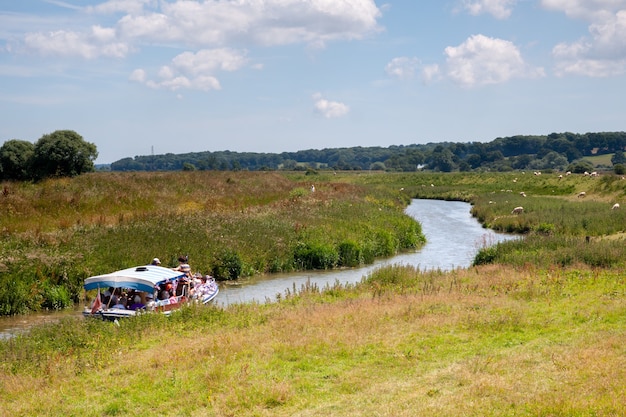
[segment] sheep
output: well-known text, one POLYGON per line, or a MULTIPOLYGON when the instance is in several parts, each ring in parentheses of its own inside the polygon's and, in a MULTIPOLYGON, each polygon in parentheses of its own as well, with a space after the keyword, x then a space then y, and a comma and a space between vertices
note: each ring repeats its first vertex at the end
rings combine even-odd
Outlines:
POLYGON ((613 210, 619 209, 620 206, 619 203, 615 203, 612 207, 612 211, 613 210))
POLYGON ((582 198, 586 197, 586 192, 582 191, 583 192, 578 193, 578 198, 582 198))
POLYGON ((523 191, 519 193, 521 195, 519 196, 526 197, 525 191, 524 193, 523 191))
POLYGON ((520 207, 516 207, 512 210, 511 214, 519 214, 523 213, 523 207, 519 206, 520 207))

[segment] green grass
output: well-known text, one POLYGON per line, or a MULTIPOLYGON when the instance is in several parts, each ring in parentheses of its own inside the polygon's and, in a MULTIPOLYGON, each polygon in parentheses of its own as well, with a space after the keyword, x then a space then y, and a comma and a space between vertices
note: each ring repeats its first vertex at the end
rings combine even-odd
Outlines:
POLYGON ((0 249, 0 315, 16 314, 48 308, 64 308, 80 301, 83 295, 82 282, 89 276, 150 262, 152 258, 159 257, 165 266, 176 266, 179 255, 188 255, 194 271, 212 275, 219 279, 230 279, 257 274, 305 269, 325 269, 372 262, 377 258, 420 246, 424 240, 419 224, 403 213, 406 200, 384 190, 331 181, 332 177, 314 178, 318 186, 315 194, 309 191, 310 178, 303 175, 285 175, 276 173, 218 172, 178 172, 174 173, 95 173, 68 179, 48 180, 38 184, 24 183, 7 183, 8 194, 0 197, 0 226, 3 234, 0 249), (348 244, 360 255, 348 259, 344 254, 348 244))
POLYGON ((464 200, 472 203, 474 216, 494 228, 525 233, 523 239, 481 249, 476 266, 464 270, 423 272, 408 266, 388 266, 371 273, 358 285, 318 287, 310 283, 282 294, 277 303, 188 308, 169 317, 146 315, 114 324, 71 317, 0 343, 0 415, 102 416, 158 414, 168 416, 307 416, 311 415, 444 416, 625 416, 626 298, 622 213, 609 208, 626 196, 626 183, 612 174, 594 178, 578 175, 558 177, 559 173, 501 173, 441 174, 346 173, 311 175, 300 173, 195 173, 176 173, 91 175, 39 184, 9 184, 10 194, 0 201, 2 222, 0 307, 20 309, 23 299, 42 298, 64 301, 63 287, 78 292, 87 272, 102 272, 159 257, 167 264, 183 250, 203 269, 238 261, 246 273, 294 268, 293 259, 316 259, 322 266, 355 259, 365 262, 375 256, 420 243, 418 230, 401 211, 412 197, 464 200), (525 213, 511 217, 511 209, 523 204, 525 213), (583 200, 575 196, 582 190, 588 194, 583 200), (306 190, 315 182, 315 194, 306 190))
POLYGON ((119 327, 99 322, 69 320, 0 345, 1 365, 0 379, 1 411, 13 415, 32 415, 47 409, 46 415, 142 415, 147 412, 168 415, 246 416, 329 415, 342 416, 365 415, 398 416, 420 415, 515 416, 558 415, 623 416, 626 373, 622 365, 626 335, 623 322, 626 281, 617 270, 484 267, 447 273, 419 271, 412 267, 390 266, 371 274, 360 285, 319 289, 308 286, 298 294, 287 294, 281 303, 236 305, 224 310, 212 308, 191 309, 169 319, 151 316, 121 322, 119 327))

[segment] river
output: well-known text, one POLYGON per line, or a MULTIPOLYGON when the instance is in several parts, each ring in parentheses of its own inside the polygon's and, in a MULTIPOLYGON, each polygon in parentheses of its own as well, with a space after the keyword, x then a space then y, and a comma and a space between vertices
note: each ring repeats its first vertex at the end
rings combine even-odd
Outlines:
MULTIPOLYGON (((359 282, 365 276, 374 269, 385 265, 396 264, 412 265, 424 270, 439 269, 444 271, 469 267, 475 255, 481 247, 516 238, 517 236, 499 233, 483 228, 480 223, 470 215, 471 204, 462 202, 420 199, 413 199, 405 212, 420 222, 427 241, 420 249, 377 261, 367 266, 342 270, 314 271, 268 275, 237 280, 238 281, 220 283, 220 293, 214 302, 219 305, 226 306, 236 303, 274 301, 278 295, 284 295, 286 291, 300 288, 308 283, 313 284, 320 288, 339 282, 343 284, 359 282)), ((0 318, 0 339, 11 337, 17 333, 39 323, 57 320, 63 316, 80 314, 81 310, 33 314, 12 317, 0 318)))

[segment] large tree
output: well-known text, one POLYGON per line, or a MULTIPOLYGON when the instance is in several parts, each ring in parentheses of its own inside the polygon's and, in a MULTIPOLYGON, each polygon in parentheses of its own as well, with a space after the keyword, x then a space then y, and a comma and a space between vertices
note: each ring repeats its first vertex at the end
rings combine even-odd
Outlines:
POLYGON ((35 143, 33 156, 31 161, 33 174, 36 179, 51 177, 75 176, 87 172, 94 171, 94 162, 98 154, 96 146, 92 143, 87 142, 76 132, 69 130, 58 130, 52 133, 44 135, 35 143))
POLYGON ((25 180, 30 178, 29 168, 29 164, 34 152, 34 146, 31 142, 15 139, 7 141, 0 148, 0 179, 17 180, 25 180))

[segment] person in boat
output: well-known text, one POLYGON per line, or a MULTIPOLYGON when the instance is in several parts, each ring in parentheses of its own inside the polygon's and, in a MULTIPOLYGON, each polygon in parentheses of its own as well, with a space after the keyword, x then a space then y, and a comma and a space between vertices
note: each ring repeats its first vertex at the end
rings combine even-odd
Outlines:
POLYGON ((127 307, 127 300, 125 296, 119 297, 117 295, 113 295, 112 300, 113 306, 112 304, 111 308, 122 309, 126 309, 127 307))
POLYGON ((189 285, 191 278, 191 269, 188 263, 188 256, 181 256, 178 258, 179 266, 174 270, 180 271, 185 273, 184 277, 179 278, 178 282, 176 286, 176 296, 180 296, 182 295, 189 296, 189 285))
POLYGON ((129 309, 132 310, 137 310, 145 308, 145 304, 142 303, 141 296, 138 294, 134 295, 133 304, 130 305, 129 309))

